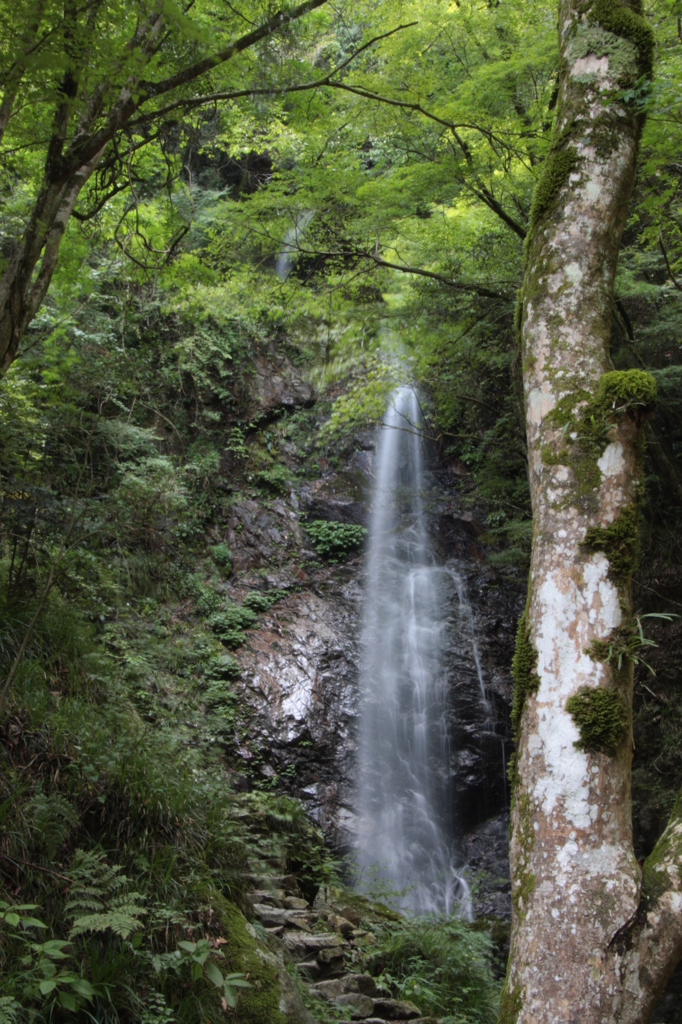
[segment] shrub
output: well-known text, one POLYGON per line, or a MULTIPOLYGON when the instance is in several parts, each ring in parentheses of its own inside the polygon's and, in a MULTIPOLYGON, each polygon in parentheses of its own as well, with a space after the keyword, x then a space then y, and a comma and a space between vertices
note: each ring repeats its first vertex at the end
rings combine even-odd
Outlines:
POLYGON ((329 561, 334 562, 341 560, 351 551, 356 550, 362 546, 367 530, 363 526, 332 521, 316 520, 307 524, 305 528, 318 554, 329 561))
POLYGON ((211 546, 210 550, 211 556, 215 564, 226 571, 228 575, 231 570, 231 560, 232 556, 229 548, 224 542, 211 546))

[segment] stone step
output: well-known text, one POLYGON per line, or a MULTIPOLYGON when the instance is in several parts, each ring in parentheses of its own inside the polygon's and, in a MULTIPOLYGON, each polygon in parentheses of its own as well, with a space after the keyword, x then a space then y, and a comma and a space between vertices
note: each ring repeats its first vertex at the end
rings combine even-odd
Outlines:
POLYGON ((319 995, 326 1000, 337 1000, 339 996, 350 993, 360 993, 367 996, 375 997, 379 995, 374 978, 366 974, 348 974, 340 978, 319 982, 311 987, 311 992, 319 995))

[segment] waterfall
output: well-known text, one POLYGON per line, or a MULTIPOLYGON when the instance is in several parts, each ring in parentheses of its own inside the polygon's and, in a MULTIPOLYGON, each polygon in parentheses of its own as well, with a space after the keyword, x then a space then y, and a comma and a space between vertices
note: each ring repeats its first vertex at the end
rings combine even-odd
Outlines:
POLYGON ((314 215, 313 211, 305 211, 297 216, 293 227, 286 232, 284 243, 276 260, 275 272, 281 281, 286 281, 291 269, 293 258, 299 249, 300 239, 314 215))
MULTIPOLYGON (((450 913, 454 908, 469 915, 469 890, 459 870, 449 827, 452 804, 449 781, 448 688, 441 664, 449 611, 459 585, 448 571, 438 566, 428 539, 424 518, 421 419, 418 397, 413 389, 405 387, 396 390, 378 434, 373 502, 369 536, 368 575, 364 606, 361 673, 362 707, 359 735, 358 798, 359 823, 357 856, 361 887, 368 888, 373 873, 395 891, 404 891, 398 902, 409 913, 450 913)), ((459 605, 465 604, 460 588, 459 605)))

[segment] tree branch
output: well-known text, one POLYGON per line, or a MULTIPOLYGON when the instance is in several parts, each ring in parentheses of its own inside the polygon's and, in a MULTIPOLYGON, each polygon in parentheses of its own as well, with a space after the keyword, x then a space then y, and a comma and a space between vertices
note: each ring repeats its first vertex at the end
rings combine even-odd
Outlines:
POLYGON ((187 84, 259 42, 280 29, 288 22, 297 20, 313 10, 325 4, 328 0, 306 0, 290 12, 281 11, 224 49, 206 58, 159 82, 140 82, 140 98, 138 106, 155 96, 165 94, 183 85, 187 84))
POLYGON ((625 996, 618 1019, 619 1024, 638 1024, 648 1020, 673 971, 682 958, 682 791, 678 798, 666 828, 643 866, 641 899, 637 915, 631 925, 617 934, 612 943, 614 954, 620 958, 627 977, 623 989, 625 996))
POLYGON ((211 102, 228 101, 240 98, 262 95, 285 95, 324 87, 329 85, 332 78, 351 63, 361 53, 377 43, 407 28, 415 26, 417 22, 402 24, 387 32, 374 37, 360 47, 344 61, 323 77, 301 84, 276 88, 250 88, 225 92, 218 92, 196 97, 190 97, 177 100, 158 109, 142 115, 127 124, 131 128, 166 115, 176 109, 193 109, 211 102))
POLYGON ((674 286, 678 291, 682 291, 682 286, 678 283, 669 261, 663 240, 662 232, 662 228, 659 228, 659 237, 658 235, 659 246, 663 255, 670 279, 674 286))

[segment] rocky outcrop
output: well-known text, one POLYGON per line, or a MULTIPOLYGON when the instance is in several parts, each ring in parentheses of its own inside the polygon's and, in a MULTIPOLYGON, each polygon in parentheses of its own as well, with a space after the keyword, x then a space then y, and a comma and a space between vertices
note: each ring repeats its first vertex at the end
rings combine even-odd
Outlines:
POLYGON ((315 394, 311 385, 302 378, 284 352, 277 345, 272 344, 266 347, 256 349, 252 359, 254 378, 250 388, 251 401, 248 412, 249 417, 253 423, 261 423, 278 415, 286 410, 291 411, 296 407, 309 407, 315 403, 315 394))

